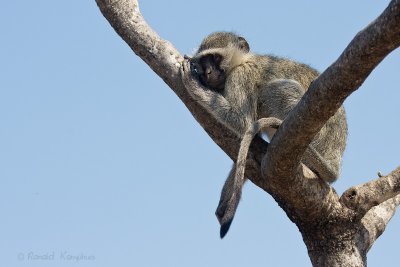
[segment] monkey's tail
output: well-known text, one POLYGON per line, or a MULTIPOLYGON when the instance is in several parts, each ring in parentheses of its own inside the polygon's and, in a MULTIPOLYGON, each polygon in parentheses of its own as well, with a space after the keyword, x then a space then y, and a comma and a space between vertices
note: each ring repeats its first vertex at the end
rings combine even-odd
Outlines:
POLYGON ((236 164, 236 168, 233 185, 231 197, 226 208, 225 214, 223 216, 220 222, 221 222, 220 237, 223 238, 228 231, 232 222, 241 197, 241 192, 245 181, 244 176, 246 165, 246 161, 249 148, 252 141, 256 135, 262 131, 264 131, 268 128, 278 128, 282 122, 281 120, 273 117, 268 118, 262 118, 252 124, 246 131, 242 139, 237 160, 236 164))
POLYGON ((278 128, 282 121, 279 119, 272 117, 267 118, 262 118, 254 122, 251 127, 248 128, 243 137, 241 143, 238 155, 236 166, 235 181, 234 186, 235 192, 240 191, 243 185, 244 181, 244 174, 246 165, 246 161, 249 149, 252 141, 257 134, 263 131, 266 131, 267 128, 278 128))

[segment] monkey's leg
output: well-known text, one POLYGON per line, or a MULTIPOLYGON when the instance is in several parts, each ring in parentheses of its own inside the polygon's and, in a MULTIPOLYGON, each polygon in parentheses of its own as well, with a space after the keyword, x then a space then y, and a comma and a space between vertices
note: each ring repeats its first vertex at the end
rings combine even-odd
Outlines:
MULTIPOLYGON (((339 172, 339 164, 340 160, 332 156, 338 153, 338 148, 329 143, 328 139, 333 135, 332 131, 336 131, 339 126, 338 123, 334 121, 330 121, 330 126, 326 125, 321 129, 320 134, 315 137, 302 157, 302 162, 322 179, 330 184, 338 178, 339 172), (328 159, 335 158, 332 160, 328 160, 325 155, 333 155, 328 159)), ((294 108, 305 93, 305 89, 296 81, 287 79, 279 79, 271 82, 264 88, 260 96, 259 115, 284 119, 290 111, 294 108)))
POLYGON ((337 179, 339 175, 339 170, 337 166, 332 166, 328 160, 324 159, 318 151, 313 147, 312 142, 305 152, 302 159, 302 162, 322 179, 326 182, 331 183, 335 182, 337 179))

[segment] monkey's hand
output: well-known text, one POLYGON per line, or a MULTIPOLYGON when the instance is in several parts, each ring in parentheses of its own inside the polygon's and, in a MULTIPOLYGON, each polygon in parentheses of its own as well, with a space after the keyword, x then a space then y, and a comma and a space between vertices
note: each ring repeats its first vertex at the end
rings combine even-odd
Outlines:
POLYGON ((206 98, 206 92, 210 91, 201 85, 197 77, 193 74, 193 69, 192 71, 191 66, 190 57, 189 57, 185 55, 184 57, 184 61, 182 63, 181 69, 180 69, 182 81, 185 87, 193 98, 199 101, 206 98))

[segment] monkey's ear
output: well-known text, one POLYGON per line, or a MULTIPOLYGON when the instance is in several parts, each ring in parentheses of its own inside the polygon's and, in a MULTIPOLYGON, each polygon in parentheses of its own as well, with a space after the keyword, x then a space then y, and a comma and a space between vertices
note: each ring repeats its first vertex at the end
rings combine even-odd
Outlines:
POLYGON ((249 44, 248 43, 245 38, 239 36, 239 48, 244 51, 247 52, 251 51, 250 50, 249 44))

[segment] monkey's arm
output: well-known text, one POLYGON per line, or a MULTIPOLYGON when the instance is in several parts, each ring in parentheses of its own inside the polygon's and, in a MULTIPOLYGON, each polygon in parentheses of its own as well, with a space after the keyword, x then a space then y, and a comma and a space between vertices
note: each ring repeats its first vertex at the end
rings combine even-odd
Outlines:
MULTIPOLYGON (((252 122, 252 118, 253 114, 244 114, 242 111, 243 107, 247 110, 255 111, 254 103, 249 103, 254 101, 250 97, 246 97, 244 93, 240 93, 243 97, 234 99, 234 101, 241 101, 242 103, 232 105, 226 98, 219 93, 208 89, 202 86, 196 78, 191 73, 189 60, 185 59, 182 64, 181 73, 183 82, 185 86, 189 91, 189 92, 195 99, 221 122, 239 135, 241 135, 245 132, 247 128, 252 122)), ((244 90, 240 86, 238 90, 244 90)), ((235 89, 229 88, 228 90, 237 90, 235 89)))

